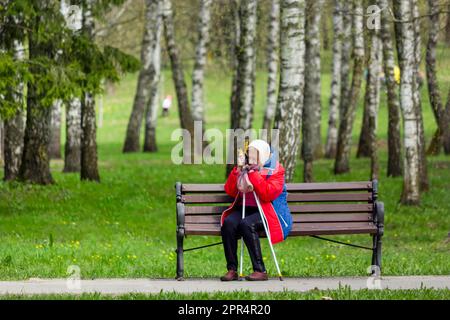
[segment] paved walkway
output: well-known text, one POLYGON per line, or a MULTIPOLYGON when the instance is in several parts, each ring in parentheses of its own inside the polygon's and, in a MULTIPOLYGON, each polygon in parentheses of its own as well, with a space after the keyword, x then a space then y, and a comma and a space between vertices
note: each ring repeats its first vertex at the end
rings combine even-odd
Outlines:
MULTIPOLYGON (((183 293, 202 292, 233 291, 270 292, 278 292, 286 290, 302 292, 315 289, 337 289, 341 286, 349 286, 353 290, 364 289, 368 288, 368 282, 371 288, 377 288, 377 281, 366 277, 335 277, 331 278, 285 278, 283 282, 275 278, 265 282, 251 282, 245 281, 221 282, 217 279, 188 279, 184 281, 178 281, 171 279, 108 279, 82 280, 78 283, 61 279, 32 279, 25 281, 0 281, 0 294, 58 294, 71 293, 75 294, 84 293, 120 294, 133 293, 158 293, 162 291, 183 293)), ((378 288, 385 289, 416 289, 422 287, 440 289, 446 288, 450 290, 450 276, 386 276, 381 278, 378 288)))

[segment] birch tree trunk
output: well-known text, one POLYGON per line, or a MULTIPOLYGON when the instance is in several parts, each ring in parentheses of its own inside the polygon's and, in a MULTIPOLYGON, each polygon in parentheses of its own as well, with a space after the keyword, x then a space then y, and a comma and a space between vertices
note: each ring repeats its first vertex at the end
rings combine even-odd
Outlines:
POLYGON ((352 39, 352 26, 353 22, 352 17, 352 2, 347 0, 343 0, 341 8, 342 8, 343 22, 342 45, 342 49, 341 76, 341 91, 340 104, 339 111, 340 119, 342 119, 344 110, 347 108, 348 103, 350 88, 349 80, 351 59, 353 42, 352 39))
MULTIPOLYGON (((4 181, 10 181, 16 179, 19 172, 23 150, 25 122, 24 121, 24 103, 23 99, 24 85, 22 82, 16 89, 17 93, 11 94, 11 98, 17 103, 18 109, 13 118, 9 119, 4 122, 4 140, 0 142, 3 142, 3 146, 0 146, 3 152, 4 166, 4 181)), ((14 41, 14 56, 16 60, 24 60, 24 48, 22 43, 18 41, 14 41)))
POLYGON ((450 45, 450 2, 448 2, 447 5, 447 14, 446 21, 445 36, 445 40, 447 45, 450 45))
MULTIPOLYGON (((440 26, 439 23, 440 16, 439 7, 439 3, 432 0, 428 0, 430 22, 429 35, 426 54, 426 70, 428 89, 430 102, 438 128, 437 133, 436 140, 433 139, 433 143, 436 147, 433 148, 432 154, 439 154, 442 145, 449 146, 450 142, 445 140, 450 140, 450 129, 449 120, 446 115, 446 111, 442 101, 437 77, 436 64, 436 47, 438 42, 440 26)), ((450 150, 444 149, 445 153, 449 154, 450 150)))
MULTIPOLYGON (((231 100, 231 120, 232 130, 240 129, 245 132, 252 127, 255 92, 254 84, 256 73, 256 46, 255 42, 256 38, 257 14, 257 0, 240 0, 239 15, 240 26, 236 30, 236 37, 239 36, 239 45, 236 46, 237 60, 236 58, 237 66, 235 77, 233 81, 233 90, 231 100)), ((241 147, 235 139, 229 141, 229 152, 228 156, 234 160, 233 163, 235 163, 237 149, 241 147)), ((229 173, 233 165, 226 166, 229 173)))
POLYGON ((321 20, 321 32, 323 44, 323 50, 328 51, 330 48, 330 44, 329 36, 328 32, 329 32, 328 24, 328 20, 327 20, 329 12, 328 7, 328 2, 324 0, 323 9, 323 17, 321 20))
POLYGON ((145 108, 150 98, 155 74, 155 70, 153 61, 156 47, 157 47, 157 25, 159 0, 146 0, 145 28, 142 42, 141 55, 141 59, 142 67, 139 74, 137 86, 132 111, 129 119, 126 136, 123 149, 123 152, 135 152, 139 151, 141 126, 145 111, 145 108))
MULTIPOLYGON (((192 109, 194 121, 202 121, 202 128, 204 129, 204 72, 206 61, 207 49, 210 36, 210 30, 211 10, 212 0, 201 0, 201 6, 199 14, 198 31, 198 40, 196 50, 194 67, 192 77, 192 109)), ((199 144, 200 148, 203 145, 199 144)))
MULTIPOLYGON (((232 84, 230 102, 230 111, 231 109, 230 118, 230 128, 237 128, 238 126, 239 113, 238 110, 238 101, 239 89, 238 85, 239 71, 239 59, 241 32, 241 20, 240 16, 239 11, 241 0, 233 0, 232 10, 234 25, 234 37, 233 42, 234 52, 232 62, 233 73, 232 80, 232 84)), ((226 178, 230 174, 236 162, 237 156, 236 144, 235 141, 229 141, 227 156, 228 156, 227 161, 226 178)))
POLYGON ((338 142, 334 172, 337 174, 345 173, 350 171, 349 160, 351 150, 352 134, 353 124, 361 86, 363 72, 364 58, 364 47, 363 24, 363 15, 362 0, 353 0, 353 28, 354 44, 353 53, 354 61, 352 83, 349 93, 348 102, 344 102, 338 134, 338 142))
POLYGON ((370 29, 370 39, 371 43, 370 52, 370 56, 368 74, 369 91, 368 100, 368 118, 369 146, 369 154, 371 161, 371 172, 370 179, 373 180, 378 179, 379 175, 379 164, 377 142, 377 125, 380 96, 380 83, 379 76, 381 72, 381 67, 382 45, 378 28, 370 29))
POLYGON ((313 160, 316 155, 317 149, 320 149, 320 135, 317 128, 320 130, 321 86, 320 85, 320 24, 321 12, 323 4, 323 0, 306 0, 306 6, 307 10, 305 28, 305 75, 304 102, 302 124, 303 139, 302 146, 302 154, 304 162, 304 182, 313 182, 313 160))
MULTIPOLYGON (((176 47, 174 28, 172 6, 171 0, 163 0, 164 2, 163 12, 164 32, 166 44, 172 68, 172 75, 176 91, 179 115, 181 128, 187 130, 193 138, 194 136, 194 124, 190 107, 189 102, 187 89, 182 66, 177 46, 176 47)), ((189 152, 189 150, 184 150, 185 152, 189 152)))
POLYGON ((158 4, 157 8, 158 12, 155 28, 156 32, 156 45, 153 54, 152 61, 154 73, 150 88, 150 96, 146 106, 145 123, 145 131, 143 152, 157 152, 156 133, 157 115, 158 111, 159 97, 159 90, 161 79, 161 38, 163 25, 162 20, 162 9, 163 1, 157 0, 158 4))
POLYGON ((263 129, 271 129, 276 110, 277 100, 278 70, 279 61, 280 21, 280 5, 279 0, 272 0, 271 3, 270 21, 268 38, 267 39, 268 43, 267 50, 267 60, 268 76, 266 100, 266 106, 263 123, 263 129))
POLYGON ((0 117, 0 166, 4 166, 4 130, 4 122, 0 117))
POLYGON ((285 175, 286 181, 291 181, 293 178, 296 162, 298 152, 299 138, 301 127, 303 103, 304 76, 305 68, 304 62, 305 50, 304 38, 305 4, 304 0, 281 0, 281 38, 280 43, 281 49, 280 58, 280 82, 277 111, 275 121, 275 128, 279 130, 279 154, 280 162, 285 168, 285 175))
POLYGON ((401 201, 403 204, 416 205, 420 203, 420 196, 419 141, 419 125, 415 108, 414 99, 414 91, 415 87, 414 82, 414 70, 415 58, 414 54, 415 50, 412 5, 410 1, 394 0, 394 12, 396 13, 397 25, 396 32, 398 32, 397 36, 398 56, 401 73, 400 96, 400 105, 403 115, 404 137, 405 154, 404 161, 404 180, 401 201))
POLYGON ((400 124, 400 110, 398 92, 398 86, 394 76, 395 60, 393 46, 393 41, 392 30, 389 19, 389 13, 387 9, 389 5, 387 0, 379 0, 378 4, 380 8, 387 8, 381 11, 381 27, 380 31, 381 35, 383 51, 384 70, 387 93, 388 117, 388 161, 387 176, 397 177, 402 175, 401 143, 400 124))
POLYGON ((255 43, 256 37, 257 15, 257 0, 241 0, 240 15, 241 26, 240 49, 238 57, 238 72, 239 76, 237 80, 238 92, 237 106, 239 115, 237 128, 246 130, 252 127, 255 92, 256 60, 256 47, 255 43))
POLYGON ((50 134, 51 134, 49 146, 49 157, 52 159, 61 159, 61 141, 60 143, 61 137, 61 111, 62 101, 57 99, 52 107, 51 116, 51 125, 50 134))
MULTIPOLYGON (((366 83, 365 93, 364 97, 363 118, 360 134, 357 152, 357 158, 370 157, 370 148, 371 144, 370 140, 369 123, 370 105, 369 101, 370 93, 370 84, 367 76, 366 83)), ((370 67, 368 59, 367 64, 367 71, 370 67)))
POLYGON ((81 100, 78 98, 72 98, 66 105, 66 135, 65 148, 64 167, 63 172, 67 173, 76 172, 80 172, 81 164, 81 138, 82 134, 81 123, 81 100))
POLYGON ((421 45, 420 22, 420 15, 418 7, 417 0, 412 0, 414 32, 414 55, 415 59, 414 70, 414 101, 417 118, 419 122, 419 153, 420 187, 421 191, 429 191, 429 185, 426 154, 426 145, 421 100, 419 81, 419 69, 421 62, 421 45))
POLYGON ((325 151, 325 158, 334 158, 336 154, 337 143, 339 106, 341 98, 341 77, 342 55, 342 49, 343 45, 342 41, 343 33, 343 23, 342 4, 342 0, 334 0, 333 23, 334 36, 333 41, 333 51, 332 74, 331 91, 329 103, 329 112, 328 127, 325 151))
MULTIPOLYGON (((97 154, 96 131, 95 97, 89 92, 83 92, 81 103, 81 124, 82 132, 81 155, 81 163, 80 176, 81 180, 87 180, 99 182, 100 178, 98 170, 98 158, 97 154)), ((95 0, 86 0, 85 6, 83 9, 83 32, 92 40, 94 36, 94 19, 92 13, 92 9, 95 0)))

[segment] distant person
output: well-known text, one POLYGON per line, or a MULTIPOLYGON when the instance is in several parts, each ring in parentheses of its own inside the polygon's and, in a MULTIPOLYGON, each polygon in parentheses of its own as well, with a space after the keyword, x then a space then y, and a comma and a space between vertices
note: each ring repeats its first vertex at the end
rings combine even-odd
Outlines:
POLYGON ((163 100, 162 109, 162 116, 165 117, 169 115, 169 110, 171 106, 172 102, 172 97, 171 95, 167 95, 165 99, 163 100))

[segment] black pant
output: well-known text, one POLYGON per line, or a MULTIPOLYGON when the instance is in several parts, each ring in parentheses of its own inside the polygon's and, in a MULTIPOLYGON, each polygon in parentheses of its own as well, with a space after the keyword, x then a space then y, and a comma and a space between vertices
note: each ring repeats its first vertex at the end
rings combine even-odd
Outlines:
POLYGON ((242 236, 248 249, 254 271, 264 272, 266 271, 263 260, 258 233, 264 229, 260 214, 257 207, 246 207, 245 218, 242 220, 242 206, 236 206, 233 210, 225 219, 221 229, 222 238, 227 265, 227 269, 237 271, 237 266, 238 262, 237 253, 238 241, 242 236))

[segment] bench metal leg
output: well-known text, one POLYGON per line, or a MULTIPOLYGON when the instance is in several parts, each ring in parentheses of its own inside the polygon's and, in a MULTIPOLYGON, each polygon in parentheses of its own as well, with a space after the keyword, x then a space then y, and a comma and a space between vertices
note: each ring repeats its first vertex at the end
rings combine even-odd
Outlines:
POLYGON ((372 261, 372 265, 377 266, 380 270, 381 272, 381 267, 382 247, 382 240, 380 235, 374 235, 373 238, 373 246, 372 261))
POLYGON ((376 234, 373 237, 373 248, 372 265, 376 265, 379 269, 381 275, 382 261, 382 239, 384 232, 384 203, 376 201, 375 206, 375 216, 376 220, 375 221, 378 229, 376 234))
POLYGON ((176 280, 180 281, 184 280, 184 254, 183 250, 184 230, 181 233, 179 229, 177 232, 177 251, 176 249, 177 255, 177 261, 176 280))
POLYGON ((184 251, 183 244, 185 233, 185 216, 184 203, 182 202, 181 183, 177 181, 176 186, 176 198, 177 202, 176 207, 176 213, 177 227, 176 231, 177 243, 177 251, 176 249, 177 256, 176 279, 180 281, 184 279, 184 251))

